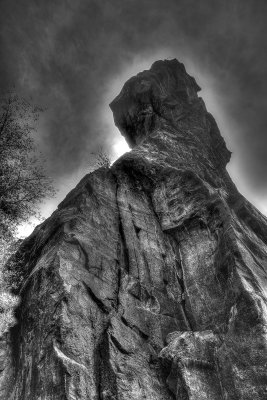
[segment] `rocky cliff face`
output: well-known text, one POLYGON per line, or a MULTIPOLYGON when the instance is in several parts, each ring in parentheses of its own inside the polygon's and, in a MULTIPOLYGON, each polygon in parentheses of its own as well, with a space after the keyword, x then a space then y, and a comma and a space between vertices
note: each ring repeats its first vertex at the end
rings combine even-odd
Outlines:
POLYGON ((6 338, 8 345, 2 349, 1 387, 0 398, 4 400, 218 400, 262 400, 267 398, 266 353, 267 220, 238 193, 225 168, 230 156, 214 120, 197 94, 199 87, 177 60, 155 62, 152 67, 129 80, 111 106, 116 124, 132 148, 109 169, 102 168, 86 176, 59 206, 57 210, 26 239, 14 259, 24 276, 20 291, 22 301, 17 311, 18 323, 6 338))

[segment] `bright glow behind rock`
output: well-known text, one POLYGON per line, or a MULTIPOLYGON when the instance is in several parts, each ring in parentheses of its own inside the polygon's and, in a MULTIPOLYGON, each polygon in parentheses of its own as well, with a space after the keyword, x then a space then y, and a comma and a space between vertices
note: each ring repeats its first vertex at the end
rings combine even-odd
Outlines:
POLYGON ((131 150, 123 137, 120 138, 120 139, 116 141, 112 147, 113 152, 114 154, 115 160, 126 152, 130 151, 131 150))

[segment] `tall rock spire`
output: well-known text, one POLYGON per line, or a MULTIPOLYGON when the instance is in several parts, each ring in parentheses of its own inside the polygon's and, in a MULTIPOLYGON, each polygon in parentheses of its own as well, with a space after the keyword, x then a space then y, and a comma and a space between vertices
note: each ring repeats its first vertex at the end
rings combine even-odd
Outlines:
POLYGON ((58 207, 56 211, 26 239, 7 267, 15 264, 22 278, 20 286, 21 304, 17 311, 18 323, 6 338, 7 344, 0 380, 0 399, 21 400, 73 400, 205 400, 265 399, 267 394, 266 379, 266 343, 267 221, 237 190, 225 168, 230 156, 216 123, 197 94, 200 89, 177 60, 155 62, 149 71, 145 71, 130 79, 111 105, 116 124, 133 150, 121 157, 110 169, 102 168, 86 176, 58 207))

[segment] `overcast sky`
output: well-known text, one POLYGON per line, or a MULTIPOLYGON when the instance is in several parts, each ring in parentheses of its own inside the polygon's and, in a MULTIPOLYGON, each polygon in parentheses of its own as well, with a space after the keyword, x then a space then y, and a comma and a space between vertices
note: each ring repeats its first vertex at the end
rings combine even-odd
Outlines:
POLYGON ((200 93, 216 120, 229 148, 233 153, 228 169, 239 190, 264 213, 267 214, 267 133, 267 0, 71 0, 1 0, 0 7, 1 52, 0 75, 0 88, 2 92, 13 85, 22 96, 31 96, 34 102, 46 108, 38 125, 38 145, 47 158, 49 172, 60 192, 56 199, 47 201, 42 209, 45 216, 50 214, 64 195, 75 185, 90 168, 91 154, 101 146, 109 151, 113 159, 126 148, 120 135, 114 125, 108 104, 119 92, 125 80, 143 69, 148 69, 156 59, 175 58, 184 63, 188 72, 195 77, 202 89, 200 93))

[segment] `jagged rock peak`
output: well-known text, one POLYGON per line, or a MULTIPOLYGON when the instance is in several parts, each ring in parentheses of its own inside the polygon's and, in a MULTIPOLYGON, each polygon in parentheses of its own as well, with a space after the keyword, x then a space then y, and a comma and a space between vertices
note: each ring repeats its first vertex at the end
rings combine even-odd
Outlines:
POLYGON ((181 118, 188 109, 198 98, 197 93, 200 89, 193 78, 187 74, 184 65, 175 60, 156 61, 152 66, 150 70, 146 70, 129 79, 125 84, 119 95, 113 101, 110 106, 114 114, 115 122, 128 141, 131 146, 138 144, 138 139, 133 135, 137 121, 139 130, 143 128, 142 123, 148 128, 146 117, 151 116, 160 115, 166 118, 171 111, 175 110, 175 116, 181 118))
POLYGON ((227 149, 214 120, 211 115, 207 112, 204 102, 197 94, 200 89, 194 78, 187 73, 183 64, 174 59, 172 60, 156 61, 149 70, 146 70, 129 79, 123 87, 119 95, 111 102, 110 106, 114 115, 114 120, 116 125, 128 143, 130 147, 134 147, 144 141, 153 132, 160 130, 169 130, 170 126, 174 127, 188 137, 188 132, 182 132, 188 127, 192 128, 191 131, 196 137, 192 139, 204 141, 207 151, 209 147, 212 152, 220 153, 223 167, 230 160, 230 153, 227 149))

